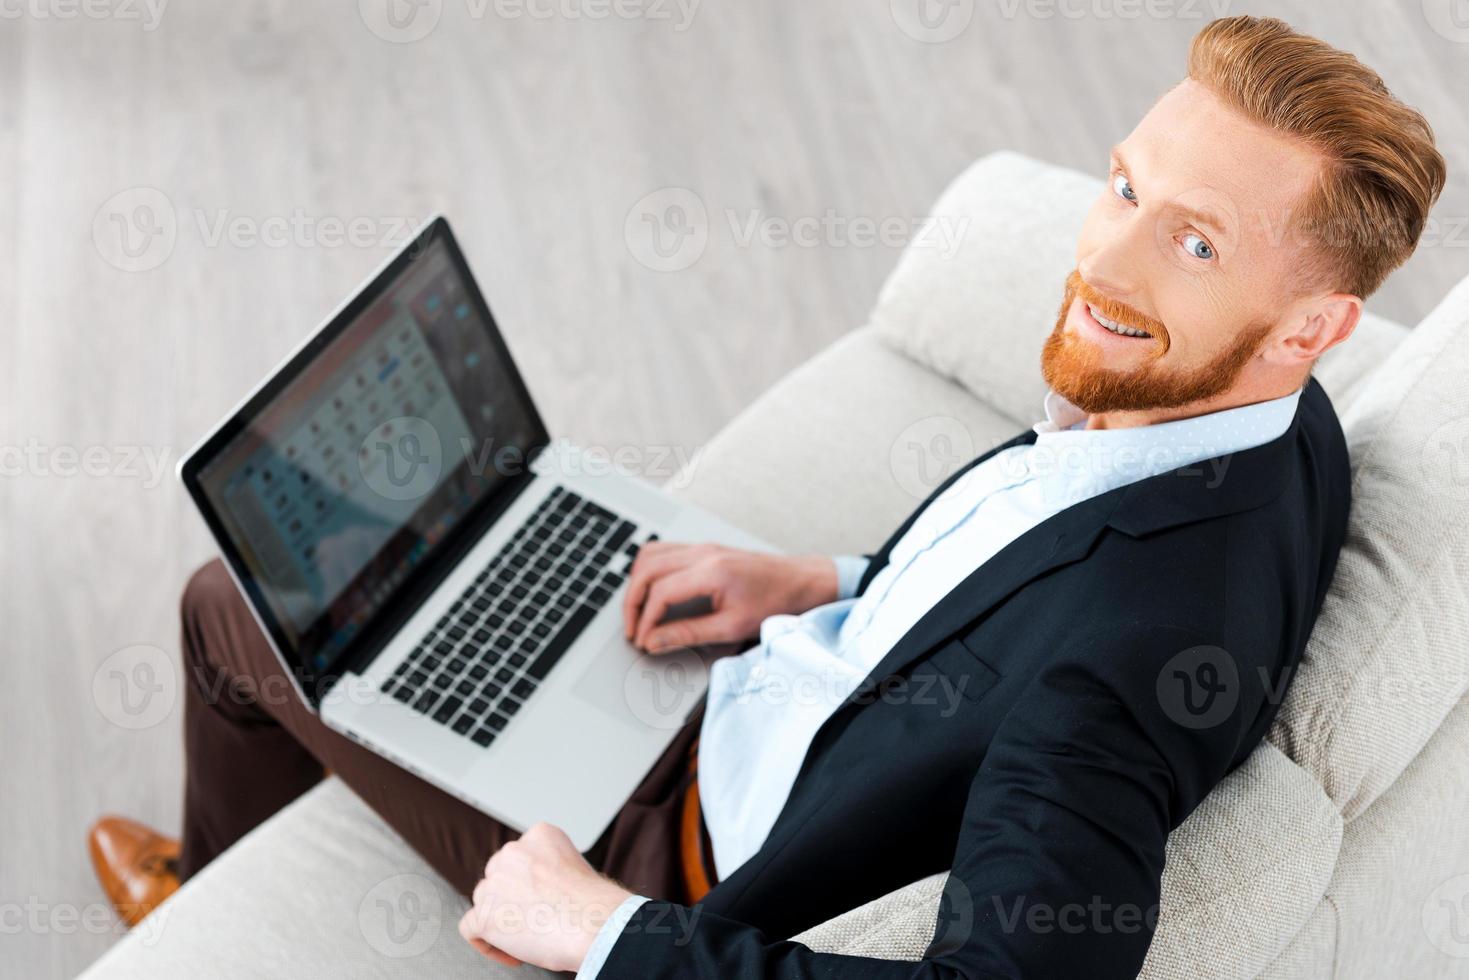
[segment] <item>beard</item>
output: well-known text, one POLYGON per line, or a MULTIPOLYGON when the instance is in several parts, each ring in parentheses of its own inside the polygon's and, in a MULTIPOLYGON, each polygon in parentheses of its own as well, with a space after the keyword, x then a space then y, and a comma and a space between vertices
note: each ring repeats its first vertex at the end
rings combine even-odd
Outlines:
POLYGON ((1088 414, 1174 409, 1217 396, 1231 387, 1262 345, 1273 324, 1264 320, 1247 324, 1232 344, 1205 364, 1191 368, 1169 369, 1159 362, 1169 348, 1169 333, 1164 323, 1100 295, 1082 280, 1078 271, 1072 271, 1066 282, 1065 295, 1055 328, 1042 349, 1042 373, 1050 388, 1088 414), (1105 366, 1103 350, 1095 343, 1065 330, 1066 317, 1075 298, 1096 307, 1108 319, 1152 334, 1154 347, 1142 365, 1121 369, 1105 366))

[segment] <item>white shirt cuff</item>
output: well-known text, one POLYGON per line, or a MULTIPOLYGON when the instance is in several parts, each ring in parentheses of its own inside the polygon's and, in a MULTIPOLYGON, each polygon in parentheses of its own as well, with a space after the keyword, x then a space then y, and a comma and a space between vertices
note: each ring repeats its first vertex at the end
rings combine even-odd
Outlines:
POLYGON ((862 577, 867 570, 870 560, 861 556, 833 556, 832 560, 836 567, 838 583, 838 599, 849 599, 855 596, 862 577))
POLYGON ((597 977, 626 925, 639 908, 650 899, 633 895, 619 905, 601 928, 588 951, 576 976, 576 980, 593 980, 597 977))

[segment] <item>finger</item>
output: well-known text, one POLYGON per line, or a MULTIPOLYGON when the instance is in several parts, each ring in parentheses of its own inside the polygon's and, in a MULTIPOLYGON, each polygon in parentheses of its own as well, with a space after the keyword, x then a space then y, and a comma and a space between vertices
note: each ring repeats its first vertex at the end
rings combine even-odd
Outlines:
POLYGON ((483 878, 475 887, 472 894, 471 899, 474 906, 478 907, 487 903, 491 896, 490 889, 490 883, 488 878, 483 878))
POLYGON ((711 594, 714 590, 711 575, 707 569, 692 568, 671 573, 656 580, 649 589, 647 598, 639 616, 634 642, 639 648, 646 649, 648 637, 664 618, 670 606, 711 594))
POLYGON ((492 960, 509 967, 517 967, 523 965, 522 961, 502 951, 479 938, 472 938, 469 943, 483 955, 492 960))
POLYGON ((481 915, 478 905, 474 905, 464 913, 458 923, 458 930, 462 938, 468 942, 474 942, 480 933, 481 915))
POLYGON ((660 542, 651 542, 641 547, 629 574, 628 583, 623 602, 625 638, 632 639, 639 612, 651 584, 663 575, 685 565, 690 560, 689 545, 660 542), (654 550, 655 544, 664 546, 654 550))
POLYGON ((743 638, 737 635, 742 630, 734 613, 720 611, 712 614, 671 622, 655 628, 648 637, 647 650, 651 653, 658 653, 673 649, 725 642, 743 638))

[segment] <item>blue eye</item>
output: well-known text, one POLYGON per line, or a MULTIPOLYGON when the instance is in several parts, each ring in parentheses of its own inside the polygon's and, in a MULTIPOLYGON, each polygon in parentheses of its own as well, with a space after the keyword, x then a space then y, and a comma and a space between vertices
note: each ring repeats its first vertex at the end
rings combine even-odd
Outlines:
POLYGON ((1195 257, 1204 260, 1210 260, 1214 258, 1216 253, 1209 243, 1196 234, 1189 234, 1184 236, 1183 243, 1185 250, 1195 257))
POLYGON ((1122 174, 1117 174, 1112 181, 1112 189, 1118 196, 1130 202, 1135 203, 1138 201, 1135 193, 1132 189, 1127 177, 1122 174))

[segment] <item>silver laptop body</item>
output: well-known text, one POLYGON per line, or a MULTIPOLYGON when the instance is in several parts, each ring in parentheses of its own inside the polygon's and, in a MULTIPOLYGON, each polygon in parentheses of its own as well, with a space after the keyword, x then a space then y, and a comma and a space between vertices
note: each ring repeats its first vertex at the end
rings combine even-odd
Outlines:
POLYGON ((550 440, 444 218, 433 219, 180 463, 180 473, 247 602, 303 701, 330 727, 519 831, 541 820, 562 827, 580 850, 589 850, 704 696, 708 668, 700 651, 642 655, 623 639, 625 577, 638 548, 649 539, 718 542, 765 551, 767 544, 611 465, 618 458, 550 440))

